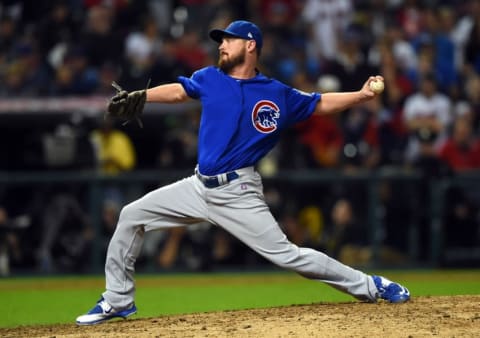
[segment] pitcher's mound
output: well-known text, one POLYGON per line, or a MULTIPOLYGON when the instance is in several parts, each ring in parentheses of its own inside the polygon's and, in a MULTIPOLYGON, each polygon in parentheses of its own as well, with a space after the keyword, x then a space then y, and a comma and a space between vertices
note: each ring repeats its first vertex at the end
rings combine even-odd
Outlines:
POLYGON ((410 302, 402 304, 379 303, 375 304, 355 302, 343 303, 321 303, 273 308, 191 314, 139 319, 118 320, 94 326, 82 327, 71 324, 23 327, 7 329, 0 329, 0 336, 5 337, 158 337, 300 337, 428 337, 480 337, 480 295, 470 296, 414 297, 410 302))

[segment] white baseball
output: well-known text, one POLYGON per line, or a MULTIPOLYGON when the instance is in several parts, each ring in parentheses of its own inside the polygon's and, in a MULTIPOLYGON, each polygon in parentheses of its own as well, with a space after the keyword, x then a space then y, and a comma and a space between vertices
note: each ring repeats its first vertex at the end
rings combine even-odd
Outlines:
POLYGON ((371 90, 375 93, 378 94, 382 93, 384 89, 384 82, 380 80, 373 80, 375 81, 371 81, 369 85, 371 90))

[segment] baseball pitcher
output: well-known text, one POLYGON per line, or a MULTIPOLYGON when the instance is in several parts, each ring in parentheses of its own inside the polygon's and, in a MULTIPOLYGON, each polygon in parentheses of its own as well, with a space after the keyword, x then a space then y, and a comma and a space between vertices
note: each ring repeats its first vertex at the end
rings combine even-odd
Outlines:
POLYGON ((383 81, 382 76, 371 76, 357 92, 306 93, 261 74, 256 67, 262 48, 262 33, 256 25, 247 21, 234 21, 225 30, 217 29, 210 31, 210 37, 219 44, 218 65, 197 70, 190 78, 180 76, 177 83, 167 84, 128 93, 117 86, 118 93, 111 100, 108 107, 108 116, 139 121, 145 102, 174 103, 184 102, 191 99, 200 100, 202 107, 198 145, 198 164, 190 177, 160 188, 123 207, 116 229, 108 248, 105 267, 106 289, 99 301, 88 313, 77 318, 76 323, 80 325, 97 324, 116 317, 125 318, 137 312, 135 304, 134 266, 145 236, 151 231, 181 226, 207 221, 223 228, 259 254, 279 266, 294 271, 307 278, 326 283, 361 300, 376 302, 378 298, 397 304, 409 300, 410 294, 406 288, 381 276, 371 276, 343 264, 318 251, 297 246, 289 241, 270 212, 263 195, 262 180, 255 168, 256 163, 271 150, 277 142, 282 131, 314 114, 328 114, 340 112, 352 106, 374 98, 376 94, 370 87, 371 81, 383 81))

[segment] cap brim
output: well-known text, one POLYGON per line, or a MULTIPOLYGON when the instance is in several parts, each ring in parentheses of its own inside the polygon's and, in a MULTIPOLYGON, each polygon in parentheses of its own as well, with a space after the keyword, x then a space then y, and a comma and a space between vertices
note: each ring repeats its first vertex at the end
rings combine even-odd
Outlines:
POLYGON ((219 43, 221 43, 224 36, 229 36, 239 38, 243 38, 239 36, 225 30, 215 29, 211 31, 210 31, 209 35, 211 39, 219 43))

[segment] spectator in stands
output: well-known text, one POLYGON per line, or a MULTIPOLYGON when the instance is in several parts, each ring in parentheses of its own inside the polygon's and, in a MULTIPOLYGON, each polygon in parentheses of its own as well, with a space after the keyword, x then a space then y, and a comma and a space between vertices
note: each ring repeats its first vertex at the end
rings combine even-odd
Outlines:
POLYGON ((135 167, 136 161, 136 154, 134 146, 129 136, 124 132, 116 128, 112 120, 100 118, 98 118, 98 127, 91 132, 91 140, 94 146, 96 156, 97 166, 100 173, 107 175, 117 175, 120 173, 130 171, 135 167))
POLYGON ((305 47, 307 39, 307 35, 304 28, 297 20, 298 16, 301 12, 301 6, 299 2, 295 0, 266 0, 251 3, 250 10, 254 16, 258 16, 262 25, 262 30, 267 33, 268 39, 272 39, 275 46, 275 51, 274 58, 270 60, 276 65, 271 69, 275 71, 275 76, 283 82, 293 83, 295 75, 307 70, 306 63, 307 60, 305 47))
POLYGON ((212 63, 213 60, 208 51, 202 43, 198 30, 194 27, 186 27, 184 34, 180 36, 176 44, 174 53, 177 60, 186 65, 190 71, 190 73, 197 69, 198 69, 212 63))
POLYGON ((320 63, 327 61, 337 59, 339 50, 338 45, 338 40, 351 22, 353 15, 354 7, 351 0, 339 0, 335 1, 325 0, 307 0, 303 8, 302 19, 308 24, 309 32, 308 54, 310 58, 316 60, 320 63))
MULTIPOLYGON (((477 216, 478 206, 480 202, 476 186, 454 186, 450 187, 446 195, 444 228, 446 233, 445 238, 445 243, 447 247, 466 247, 478 245, 479 226, 477 216)), ((467 113, 456 117, 451 135, 446 141, 439 151, 440 159, 445 162, 454 174, 460 174, 469 172, 480 169, 480 139, 473 133, 473 129, 471 116, 467 113)))
MULTIPOLYGON (((342 147, 344 142, 343 137, 344 137, 338 124, 338 119, 334 116, 315 115, 300 124, 295 128, 300 135, 299 139, 302 144, 307 147, 308 152, 304 155, 312 159, 306 162, 311 163, 314 167, 325 168, 335 168, 339 166, 341 157, 342 147)), ((319 78, 317 82, 318 90, 323 93, 338 91, 340 87, 340 83, 337 77, 329 74, 325 74, 319 78)))
POLYGON ((470 118, 466 116, 459 116, 454 121, 452 134, 441 147, 439 151, 440 157, 455 173, 459 173, 471 170, 480 169, 480 139, 474 135, 470 118))
POLYGON ((385 35, 389 25, 393 22, 397 22, 393 16, 394 10, 398 5, 397 3, 391 1, 377 0, 372 0, 370 1, 354 2, 355 10, 354 21, 368 28, 371 41, 380 39, 385 35))
POLYGON ((37 28, 34 33, 39 44, 40 52, 46 57, 57 48, 64 44, 70 44, 77 40, 79 27, 81 27, 79 22, 77 22, 78 18, 72 15, 72 10, 67 1, 61 0, 55 0, 50 4, 50 8, 47 15, 42 18, 40 22, 37 23, 37 28))
MULTIPOLYGON (((186 28, 186 26, 192 26, 186 29, 192 29, 193 25, 197 31, 199 36, 205 36, 208 31, 208 25, 217 14, 219 11, 223 11, 227 6, 231 7, 235 6, 237 10, 246 5, 246 4, 239 5, 239 3, 244 3, 244 1, 224 0, 218 0, 214 1, 206 0, 180 0, 175 2, 178 7, 174 11, 174 17, 176 26, 186 28)), ((243 10, 239 11, 243 13, 243 10)))
POLYGON ((253 11, 258 14, 264 24, 264 29, 277 32, 275 34, 286 35, 292 34, 300 8, 301 10, 299 3, 295 0, 265 0, 259 2, 254 6, 253 11))
POLYGON ((94 67, 99 67, 107 62, 111 62, 115 64, 120 64, 123 55, 123 38, 118 30, 114 30, 113 26, 115 18, 115 13, 112 8, 102 5, 97 5, 89 8, 85 17, 86 21, 83 30, 80 34, 79 39, 84 50, 89 64, 94 67))
POLYGON ((52 85, 51 90, 51 95, 60 96, 88 95, 94 93, 98 86, 99 85, 98 70, 90 65, 85 50, 81 47, 73 46, 69 46, 63 60, 56 69, 55 76, 55 80, 52 85))
MULTIPOLYGON (((450 171, 445 162, 441 160, 438 154, 438 150, 445 140, 450 123, 450 101, 448 97, 441 94, 423 96, 423 94, 416 94, 407 100, 404 113, 407 127, 410 133, 409 142, 407 146, 406 165, 414 169, 421 175, 421 179, 417 185, 417 192, 415 197, 419 204, 426 207, 413 210, 418 221, 419 227, 419 243, 427 241, 430 235, 431 212, 429 208, 429 203, 431 195, 430 190, 432 182, 436 179, 449 175, 450 171)), ((428 79, 422 85, 423 91, 433 92, 434 82, 428 79)), ((427 253, 424 247, 420 255, 422 259, 427 253)))
POLYGON ((51 83, 52 73, 51 69, 41 54, 35 41, 25 41, 25 44, 20 44, 17 46, 18 54, 14 56, 18 62, 21 62, 25 70, 24 77, 24 85, 22 93, 23 95, 31 97, 48 95, 49 84, 51 83))
MULTIPOLYGON (((163 41, 159 35, 159 31, 156 23, 150 16, 143 20, 141 28, 128 34, 125 40, 125 53, 124 62, 122 66, 123 71, 120 80, 121 83, 127 85, 132 88, 144 87, 152 76, 153 68, 157 59, 159 58, 162 50, 163 41)), ((156 84, 158 79, 156 77, 153 80, 156 84)), ((155 75, 162 75, 157 73, 155 75)))
POLYGON ((410 40, 414 38, 421 32, 423 23, 422 20, 423 3, 413 0, 407 0, 400 3, 394 14, 395 18, 399 23, 406 35, 407 40, 410 40))
POLYGON ((332 60, 323 66, 323 70, 338 77, 341 85, 340 89, 348 91, 359 87, 362 78, 365 78, 366 74, 375 74, 379 73, 378 67, 374 65, 370 65, 363 51, 364 45, 364 36, 365 32, 359 27, 351 24, 339 37, 336 55, 335 59, 332 60))
POLYGON ((357 217, 355 214, 353 205, 348 199, 340 198, 334 204, 331 210, 330 219, 331 223, 327 226, 325 244, 326 252, 335 257, 344 263, 356 266, 368 264, 372 257, 371 251, 368 246, 366 229, 362 228, 358 223, 357 217))
POLYGON ((385 90, 382 95, 381 100, 377 100, 374 105, 378 106, 377 118, 379 125, 379 140, 381 151, 381 165, 403 165, 406 141, 408 136, 406 127, 403 120, 402 114, 404 101, 409 95, 413 93, 413 86, 405 74, 405 70, 411 68, 405 65, 406 61, 401 56, 395 56, 393 47, 388 40, 380 44, 378 49, 380 60, 380 73, 383 75, 385 83, 385 90))
POLYGON ((448 128, 451 124, 451 101, 449 97, 439 92, 437 88, 437 83, 433 74, 429 73, 421 78, 420 90, 407 98, 404 108, 403 117, 410 136, 407 148, 406 161, 410 163, 416 160, 419 156, 421 144, 425 155, 425 152, 430 152, 428 145, 434 146, 431 150, 435 155, 437 149, 444 141, 446 137, 448 128))
POLYGON ((20 63, 16 62, 15 63, 7 64, 5 69, 2 75, 3 84, 0 90, 0 97, 10 97, 13 95, 20 96, 24 84, 25 70, 20 63))
POLYGON ((474 15, 476 9, 471 5, 476 1, 468 0, 454 6, 448 7, 447 6, 440 8, 439 14, 440 24, 442 28, 454 45, 454 64, 458 77, 462 75, 464 67, 465 47, 473 22, 472 17, 474 15))
POLYGON ((442 11, 448 11, 447 7, 440 8, 425 8, 422 15, 424 24, 422 31, 413 39, 412 43, 419 54, 426 49, 432 56, 432 70, 437 82, 439 90, 446 93, 454 89, 457 81, 457 73, 455 65, 455 47, 447 32, 444 31, 444 27, 442 19, 442 11))
MULTIPOLYGON (((395 74, 402 75, 412 72, 418 65, 418 57, 412 45, 405 37, 405 33, 397 23, 393 22, 389 22, 386 27, 385 34, 373 41, 368 51, 368 59, 369 63, 378 67, 383 68, 387 67, 393 69, 395 74)), ((391 86, 392 83, 387 83, 386 87, 387 91, 391 86)))
POLYGON ((292 242, 300 246, 307 246, 314 248, 321 249, 325 235, 325 224, 324 215, 321 209, 315 205, 306 205, 299 210, 296 218, 291 220, 287 219, 284 219, 283 226, 285 227, 287 235, 292 242))
MULTIPOLYGON (((173 11, 172 8, 175 4, 171 1, 167 1, 147 0, 146 3, 146 10, 152 18, 156 23, 158 27, 160 34, 166 35, 171 28, 173 19, 171 15, 173 11)), ((144 11, 141 13, 143 14, 146 12, 144 11)))
MULTIPOLYGON (((367 233, 371 230, 361 224, 361 220, 358 210, 355 210, 355 204, 350 200, 346 198, 339 198, 333 205, 330 216, 330 223, 326 231, 325 242, 325 246, 327 250, 344 263, 356 266, 362 266, 371 264, 374 257, 373 249, 369 240, 373 237, 367 233)), ((387 264, 401 264, 406 262, 406 256, 390 244, 382 241, 377 249, 378 258, 379 262, 387 264)), ((376 229, 377 233, 376 236, 380 235, 387 229, 376 229)))
POLYGON ((12 47, 8 54, 4 78, 4 85, 0 89, 0 96, 7 97, 34 97, 48 94, 48 89, 51 77, 51 73, 49 68, 43 59, 37 48, 35 41, 31 40, 31 37, 27 37, 15 43, 12 47))
POLYGON ((191 71, 188 65, 180 60, 176 56, 176 49, 177 41, 172 38, 168 37, 163 40, 162 47, 153 65, 151 72, 152 83, 167 83, 176 81, 178 77, 183 74, 187 74, 191 71))

